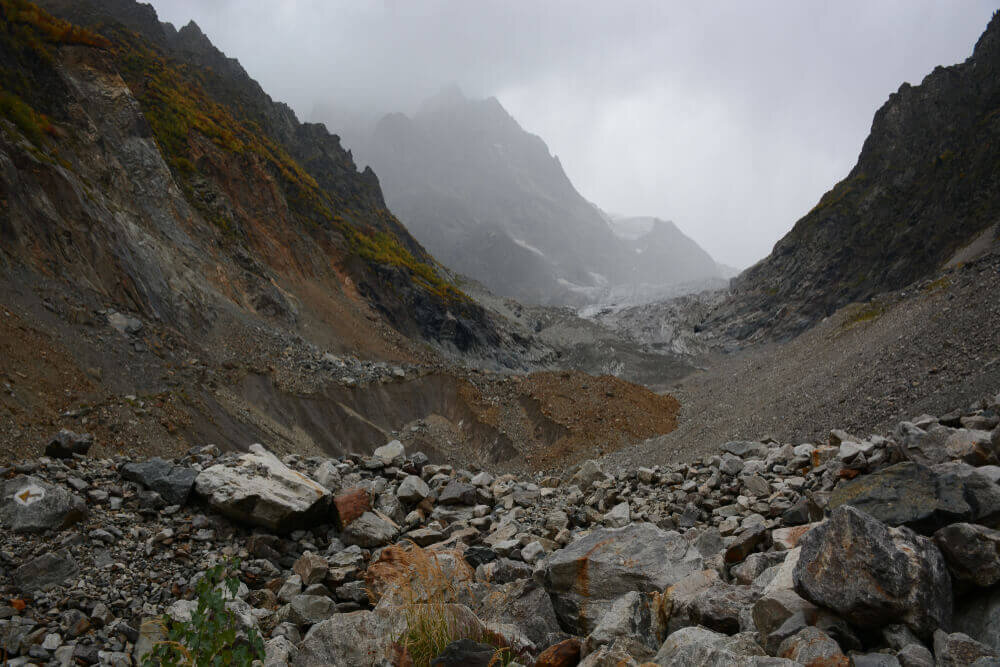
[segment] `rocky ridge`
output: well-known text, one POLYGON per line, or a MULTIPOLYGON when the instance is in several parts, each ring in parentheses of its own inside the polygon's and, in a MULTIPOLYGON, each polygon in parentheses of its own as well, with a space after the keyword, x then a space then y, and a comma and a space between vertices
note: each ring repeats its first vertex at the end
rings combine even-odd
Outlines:
MULTIPOLYGON (((88 438, 60 433, 44 456, 0 468, 0 638, 11 665, 132 664, 155 642, 156 617, 187 618, 193 584, 204 570, 227 555, 240 558, 241 588, 229 604, 245 626, 258 628, 267 640, 267 664, 409 664, 397 643, 408 622, 399 609, 437 603, 466 628, 477 627, 503 638, 519 664, 580 665, 982 665, 1000 662, 1000 405, 1000 395, 939 418, 927 414, 899 424, 891 435, 862 437, 834 430, 823 443, 729 442, 699 461, 607 474, 596 460, 559 474, 512 475, 433 464, 392 440, 369 456, 279 458, 257 444, 246 453, 223 454, 212 445, 195 448, 179 459, 90 458, 88 438), (421 579, 420 561, 433 563, 439 576, 421 579)), ((493 653, 468 641, 449 646, 438 665, 487 664, 493 653)))
POLYGON ((732 280, 733 294, 706 318, 703 327, 717 329, 742 342, 791 338, 850 302, 864 301, 881 292, 901 289, 965 259, 976 247, 996 240, 1000 231, 1000 182, 996 166, 1000 141, 1000 13, 995 13, 966 62, 934 69, 919 85, 903 84, 874 115, 870 133, 851 172, 835 186, 775 246, 770 255, 732 280))

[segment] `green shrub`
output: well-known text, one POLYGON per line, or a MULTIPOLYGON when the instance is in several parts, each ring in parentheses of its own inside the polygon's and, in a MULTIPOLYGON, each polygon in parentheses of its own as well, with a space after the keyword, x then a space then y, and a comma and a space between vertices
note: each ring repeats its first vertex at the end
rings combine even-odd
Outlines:
POLYGON ((263 641, 255 629, 249 630, 246 639, 238 638, 239 622, 235 614, 226 607, 226 600, 234 598, 239 586, 239 579, 232 574, 239 568, 237 562, 222 562, 209 569, 196 585, 198 604, 189 623, 174 621, 165 615, 163 619, 167 639, 156 643, 143 662, 143 667, 211 666, 215 667, 250 665, 255 659, 264 659, 263 641))

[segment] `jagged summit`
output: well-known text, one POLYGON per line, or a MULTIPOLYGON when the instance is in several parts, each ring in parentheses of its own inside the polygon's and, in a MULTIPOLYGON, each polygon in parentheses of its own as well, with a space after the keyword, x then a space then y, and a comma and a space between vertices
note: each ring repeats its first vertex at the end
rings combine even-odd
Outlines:
POLYGON ((744 338, 765 330, 783 337, 794 334, 852 301, 863 301, 883 291, 899 289, 942 268, 957 252, 984 234, 983 244, 997 238, 1000 218, 1000 113, 1000 15, 994 15, 971 56, 962 64, 935 68, 917 87, 904 83, 877 112, 854 169, 816 204, 774 248, 769 256, 740 275, 732 284, 738 297, 714 314, 708 324, 730 326, 744 338))
POLYGON ((427 100, 412 117, 397 113, 385 115, 370 133, 350 138, 360 162, 371 164, 379 175, 388 203, 414 234, 444 264, 479 281, 497 293, 531 302, 581 305, 607 298, 621 290, 634 294, 637 290, 716 277, 715 263, 700 248, 690 253, 692 242, 677 230, 663 229, 648 240, 649 262, 633 262, 636 248, 616 236, 601 211, 580 196, 557 159, 541 138, 524 130, 495 97, 473 100, 451 85, 427 100))

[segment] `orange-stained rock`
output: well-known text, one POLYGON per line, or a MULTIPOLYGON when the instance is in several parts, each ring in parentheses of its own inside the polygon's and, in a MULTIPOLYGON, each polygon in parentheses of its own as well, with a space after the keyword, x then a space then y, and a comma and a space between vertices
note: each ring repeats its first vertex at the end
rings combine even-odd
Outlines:
POLYGON ((353 488, 345 491, 334 498, 334 506, 335 518, 338 529, 342 530, 365 512, 371 510, 371 497, 364 488, 353 488))
POLYGON ((574 667, 580 662, 581 646, 580 639, 572 638, 563 641, 551 646, 541 653, 536 660, 535 667, 574 667))

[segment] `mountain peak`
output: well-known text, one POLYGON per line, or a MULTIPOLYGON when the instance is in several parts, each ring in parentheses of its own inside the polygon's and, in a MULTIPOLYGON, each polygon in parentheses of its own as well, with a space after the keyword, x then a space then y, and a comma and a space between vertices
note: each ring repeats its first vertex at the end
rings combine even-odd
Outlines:
POLYGON ((429 113, 464 106, 470 101, 457 84, 453 83, 444 86, 436 93, 428 98, 420 105, 419 112, 424 113, 429 113))

